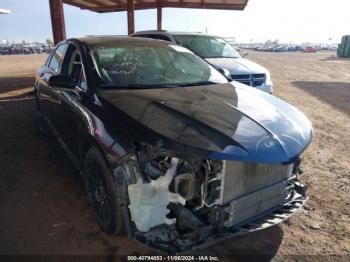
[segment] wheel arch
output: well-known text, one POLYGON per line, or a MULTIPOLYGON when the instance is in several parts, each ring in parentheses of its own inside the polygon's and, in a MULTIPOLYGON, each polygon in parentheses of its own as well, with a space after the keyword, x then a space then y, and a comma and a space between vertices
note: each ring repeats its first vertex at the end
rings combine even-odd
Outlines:
POLYGON ((80 141, 79 146, 79 161, 82 168, 83 168, 86 154, 90 148, 95 147, 99 150, 103 157, 107 165, 110 166, 109 163, 109 162, 106 157, 106 150, 103 149, 103 148, 93 136, 89 134, 89 135, 84 136, 80 141))

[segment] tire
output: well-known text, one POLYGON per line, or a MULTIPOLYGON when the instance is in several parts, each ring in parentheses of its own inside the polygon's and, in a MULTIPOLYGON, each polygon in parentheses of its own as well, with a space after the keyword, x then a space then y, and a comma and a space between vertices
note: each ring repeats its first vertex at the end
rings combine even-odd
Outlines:
POLYGON ((113 177, 112 171, 109 169, 103 156, 98 148, 94 146, 88 150, 85 156, 84 167, 84 182, 87 192, 89 202, 92 208, 95 219, 101 230, 108 234, 117 235, 125 234, 125 229, 123 215, 122 206, 118 197, 117 190, 117 184, 113 177))

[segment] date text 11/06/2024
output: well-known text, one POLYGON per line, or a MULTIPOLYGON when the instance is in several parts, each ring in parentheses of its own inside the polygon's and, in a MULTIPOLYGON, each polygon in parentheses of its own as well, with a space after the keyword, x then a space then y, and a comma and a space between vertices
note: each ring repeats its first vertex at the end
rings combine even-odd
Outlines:
POLYGON ((127 259, 129 261, 220 261, 219 257, 215 256, 207 256, 203 255, 197 256, 163 256, 159 255, 161 256, 128 256, 127 259))

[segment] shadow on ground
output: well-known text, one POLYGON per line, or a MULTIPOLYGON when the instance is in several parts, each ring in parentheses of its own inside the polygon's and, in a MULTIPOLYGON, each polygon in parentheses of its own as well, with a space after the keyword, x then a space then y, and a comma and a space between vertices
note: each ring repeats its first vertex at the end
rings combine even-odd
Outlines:
POLYGON ((0 77, 0 94, 6 92, 18 90, 27 87, 33 87, 35 82, 35 77, 31 76, 23 76, 9 77, 5 76, 7 77, 0 77))
POLYGON ((330 105, 347 114, 350 114, 350 82, 325 82, 303 81, 293 81, 293 85, 301 89, 322 100, 330 105))
POLYGON ((337 55, 333 55, 325 58, 320 59, 320 61, 338 61, 342 62, 346 61, 350 61, 350 58, 342 58, 335 56, 337 55))
POLYGON ((230 261, 270 261, 274 257, 278 250, 283 238, 283 233, 282 229, 278 226, 273 226, 273 227, 260 231, 248 234, 244 236, 238 237, 232 239, 221 241, 205 250, 198 251, 197 254, 200 255, 209 255, 207 254, 223 257, 230 261))

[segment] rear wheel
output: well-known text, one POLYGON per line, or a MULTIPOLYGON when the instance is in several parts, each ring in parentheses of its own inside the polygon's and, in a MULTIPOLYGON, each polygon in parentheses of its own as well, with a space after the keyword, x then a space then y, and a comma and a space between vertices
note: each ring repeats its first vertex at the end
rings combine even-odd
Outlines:
POLYGON ((117 193, 117 186, 111 171, 108 167, 100 151, 97 147, 91 147, 86 154, 84 165, 84 181, 88 195, 89 203, 91 204, 96 222, 103 231, 109 234, 113 234, 117 235, 125 233, 124 227, 124 223, 121 205, 117 193))

